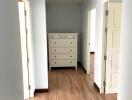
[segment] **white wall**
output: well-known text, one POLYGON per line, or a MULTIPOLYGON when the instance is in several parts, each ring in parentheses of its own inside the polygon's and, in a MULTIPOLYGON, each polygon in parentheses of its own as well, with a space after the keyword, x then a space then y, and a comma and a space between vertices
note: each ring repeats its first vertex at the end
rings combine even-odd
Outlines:
POLYGON ((103 26, 103 11, 104 3, 103 5, 104 1, 102 0, 97 0, 96 9, 96 45, 95 56, 95 60, 94 75, 94 82, 99 86, 97 87, 101 88, 101 71, 102 57, 102 40, 103 26))
MULTIPOLYGON (((81 20, 80 15, 81 17, 81 7, 79 3, 73 2, 75 3, 68 2, 64 3, 66 2, 55 2, 51 3, 46 3, 46 7, 47 19, 47 32, 54 33, 59 32, 66 33, 64 32, 68 33, 66 32, 73 33, 71 32, 76 33, 76 32, 79 33, 81 32, 81 23, 80 25, 81 20)), ((80 37, 79 35, 78 44, 78 61, 80 61, 80 37)))
POLYGON ((95 8, 91 10, 91 24, 90 22, 91 26, 90 32, 91 30, 90 35, 90 52, 95 52, 95 35, 96 21, 96 8, 95 8))
POLYGON ((82 7, 81 14, 82 12, 81 16, 82 14, 81 19, 82 23, 81 32, 82 30, 81 37, 81 62, 84 68, 89 71, 90 65, 89 67, 90 63, 87 61, 90 61, 89 55, 90 49, 89 42, 90 44, 90 39, 91 25, 91 10, 95 8, 96 8, 96 0, 84 0, 83 5, 82 3, 82 7))
POLYGON ((120 45, 120 72, 119 83, 118 100, 131 100, 132 98, 132 75, 131 77, 132 71, 132 44, 131 46, 132 38, 132 13, 131 8, 132 10, 132 1, 130 0, 121 0, 123 1, 122 6, 123 13, 121 14, 123 15, 122 20, 121 34, 120 45))
POLYGON ((0 7, 0 11, 1 15, 0 16, 0 96, 1 100, 22 100, 24 99, 23 92, 23 86, 22 69, 22 64, 21 47, 20 33, 19 24, 19 18, 17 2, 16 0, 1 0, 0 7))
POLYGON ((38 89, 47 89, 48 87, 48 71, 47 67, 48 69, 47 60, 47 44, 46 27, 46 17, 45 4, 45 0, 30 0, 30 4, 32 20, 32 32, 33 36, 34 50, 34 58, 35 64, 34 68, 35 78, 35 88, 38 89))

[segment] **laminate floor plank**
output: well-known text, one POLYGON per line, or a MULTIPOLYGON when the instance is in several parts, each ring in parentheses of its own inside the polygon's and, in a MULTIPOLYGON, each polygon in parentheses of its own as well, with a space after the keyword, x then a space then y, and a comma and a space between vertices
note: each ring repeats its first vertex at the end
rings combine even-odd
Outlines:
POLYGON ((94 67, 93 69, 94 63, 94 56, 95 55, 91 54, 91 61, 90 67, 91 65, 91 70, 90 75, 86 75, 82 68, 78 65, 78 69, 77 71, 73 68, 62 68, 58 69, 55 68, 50 71, 49 72, 49 91, 50 92, 46 93, 37 94, 36 97, 29 99, 32 100, 117 100, 117 96, 116 94, 112 94, 108 95, 99 94, 98 90, 95 88, 93 78, 94 73, 93 75, 94 67))

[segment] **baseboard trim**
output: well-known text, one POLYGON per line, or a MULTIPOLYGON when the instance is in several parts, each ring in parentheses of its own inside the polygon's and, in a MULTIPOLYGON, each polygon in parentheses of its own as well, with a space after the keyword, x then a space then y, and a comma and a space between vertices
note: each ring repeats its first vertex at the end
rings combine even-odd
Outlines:
POLYGON ((50 91, 47 89, 35 89, 34 93, 34 97, 37 93, 48 93, 50 91))
POLYGON ((78 63, 86 74, 87 74, 87 71, 86 70, 81 63, 82 62, 78 62, 78 63))
POLYGON ((100 91, 100 89, 94 81, 94 86, 99 93, 100 91))

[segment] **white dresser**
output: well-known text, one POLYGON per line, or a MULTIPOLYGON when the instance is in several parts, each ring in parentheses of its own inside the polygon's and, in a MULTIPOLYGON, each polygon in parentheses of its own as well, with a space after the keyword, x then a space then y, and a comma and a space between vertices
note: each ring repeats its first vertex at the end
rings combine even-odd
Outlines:
POLYGON ((52 67, 75 67, 77 70, 77 45, 78 33, 48 33, 49 54, 49 69, 51 70, 52 67))

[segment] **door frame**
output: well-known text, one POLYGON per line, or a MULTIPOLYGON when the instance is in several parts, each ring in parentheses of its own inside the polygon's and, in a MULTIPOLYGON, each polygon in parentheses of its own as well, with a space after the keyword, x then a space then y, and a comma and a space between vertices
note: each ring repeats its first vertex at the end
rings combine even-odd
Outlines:
MULTIPOLYGON (((88 18, 89 16, 88 21, 89 21, 88 24, 88 28, 89 30, 87 38, 89 40, 87 41, 88 45, 87 52, 88 50, 87 55, 88 55, 87 62, 88 60, 87 64, 88 68, 87 69, 87 73, 88 75, 92 74, 90 73, 92 68, 91 67, 91 53, 94 53, 95 56, 95 51, 93 52, 91 52, 91 39, 92 31, 91 33, 92 27, 91 26, 93 25, 90 25, 94 22, 91 21, 92 17, 91 14, 92 16, 92 11, 95 10, 95 20, 94 18, 95 22, 94 24, 95 24, 94 28, 95 27, 96 30, 96 6, 95 8, 91 9, 89 13, 89 14, 88 18)), ((95 59, 93 62, 95 63, 95 59)), ((94 32, 95 36, 96 36, 96 35, 94 32)), ((95 38, 95 37, 94 36, 94 38, 95 38)), ((95 41, 94 40, 94 42, 95 42, 95 41)), ((93 65, 93 67, 94 67, 94 66, 93 65)))
POLYGON ((28 57, 27 59, 28 55, 27 43, 27 39, 26 28, 26 24, 25 9, 25 5, 24 1, 19 1, 21 0, 18 1, 19 15, 20 29, 21 43, 21 48, 22 56, 22 60, 23 74, 23 81, 24 95, 24 99, 27 98, 31 97, 30 96, 29 83, 29 72, 28 61, 28 57))
POLYGON ((103 45, 101 46, 103 47, 102 50, 102 68, 101 68, 102 70, 101 73, 102 71, 101 76, 101 84, 100 93, 104 93, 103 94, 105 93, 106 85, 106 63, 107 55, 106 57, 107 49, 107 29, 108 15, 108 5, 109 1, 105 1, 107 2, 104 2, 103 15, 103 33, 102 37, 103 35, 102 40, 103 45))
POLYGON ((34 92, 35 88, 34 84, 35 86, 35 82, 34 78, 35 80, 34 73, 34 57, 32 56, 34 56, 33 52, 34 54, 33 49, 33 40, 32 33, 31 28, 32 30, 31 21, 31 16, 30 5, 29 0, 24 0, 25 12, 25 23, 26 31, 27 45, 26 43, 27 47, 27 52, 28 56, 27 54, 28 65, 26 66, 28 66, 28 70, 29 84, 29 98, 32 97, 34 97, 34 92))
POLYGON ((90 35, 91 31, 91 20, 90 22, 91 18, 91 11, 86 14, 88 14, 88 18, 87 22, 88 20, 87 24, 88 22, 87 26, 88 25, 87 29, 88 27, 87 34, 87 53, 86 58, 87 56, 86 60, 87 58, 86 65, 87 63, 87 67, 86 71, 89 76, 91 70, 90 63, 90 37, 91 33, 90 35))
MULTIPOLYGON (((26 55, 25 59, 27 60, 27 65, 25 66, 27 71, 26 73, 27 73, 26 77, 28 77, 28 78, 27 82, 28 81, 26 85, 28 86, 28 96, 29 94, 28 98, 33 97, 34 95, 34 74, 33 70, 34 72, 33 66, 34 68, 34 61, 32 50, 33 48, 31 47, 32 43, 31 36, 31 24, 30 20, 31 22, 30 17, 30 8, 29 1, 27 0, 18 0, 18 5, 19 7, 19 3, 23 3, 23 11, 24 15, 23 13, 24 20, 23 25, 24 29, 23 27, 24 31, 23 33, 25 36, 24 35, 25 39, 25 44, 24 42, 25 47, 24 48, 26 49, 26 53, 25 57, 26 55)), ((20 11, 19 13, 21 13, 20 11)))

